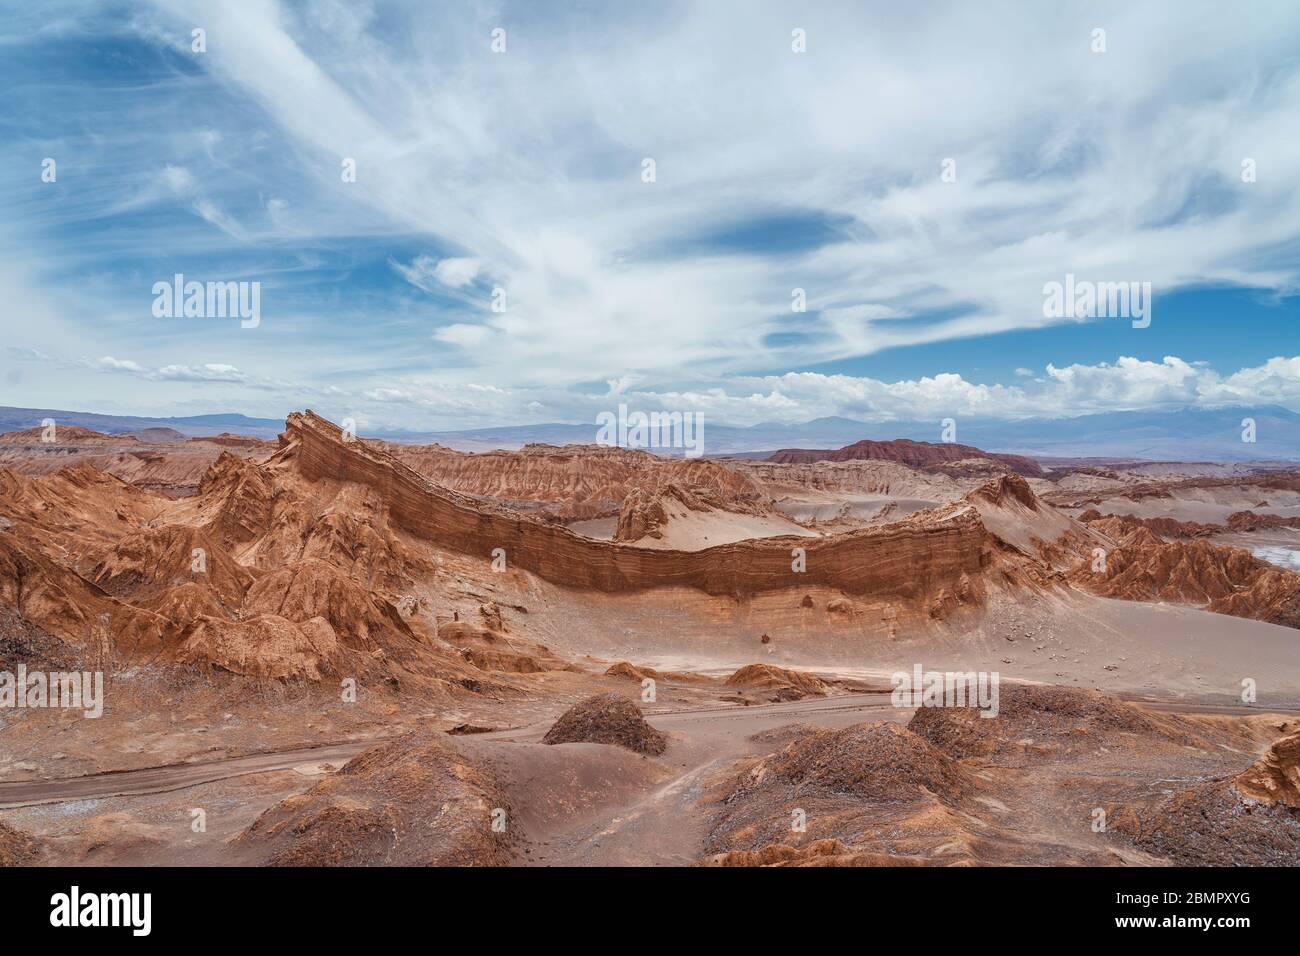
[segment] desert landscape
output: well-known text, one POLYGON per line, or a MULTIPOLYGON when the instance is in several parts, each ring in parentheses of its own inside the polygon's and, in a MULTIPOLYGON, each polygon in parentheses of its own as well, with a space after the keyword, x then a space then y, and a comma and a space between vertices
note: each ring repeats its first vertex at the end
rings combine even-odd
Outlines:
POLYGON ((355 437, 310 410, 289 415, 278 439, 38 427, 0 435, 0 672, 102 672, 102 715, 35 706, 0 711, 0 861, 25 865, 699 865, 703 866, 1296 865, 1300 862, 1300 471, 1281 465, 1037 459, 938 443, 863 440, 843 448, 689 460, 591 444, 475 453, 355 437), (997 712, 897 699, 898 675, 915 670, 999 675, 997 712))
POLYGON ((49 0, 7 6, 0 20, 0 874, 7 933, 217 941, 384 945, 390 932, 505 923, 522 935, 564 917, 621 940, 631 922, 601 870, 612 867, 640 917, 731 915, 715 889, 743 886, 819 930, 841 912, 897 945, 1141 929, 1293 928, 1285 873, 1300 865, 1300 112, 1300 3, 1252 0, 1248 13, 1211 0, 1119 2, 776 0, 49 0))

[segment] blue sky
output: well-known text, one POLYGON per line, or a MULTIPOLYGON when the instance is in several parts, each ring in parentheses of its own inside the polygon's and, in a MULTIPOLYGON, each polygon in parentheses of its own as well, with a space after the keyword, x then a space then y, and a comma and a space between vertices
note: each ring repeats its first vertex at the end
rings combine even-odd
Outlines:
POLYGON ((1201 3, 927 4, 740 4, 165 2, 9 4, 0 25, 0 294, 6 342, 0 352, 0 403, 146 415, 233 411, 272 418, 303 406, 368 427, 449 428, 585 420, 619 404, 695 411, 730 425, 842 415, 873 420, 1082 414, 1113 409, 1267 402, 1300 409, 1297 282, 1300 264, 1299 10, 1294 3, 1252 3, 1249 16, 1201 3), (1091 281, 1152 283, 1152 324, 1044 317, 1043 286, 1069 274, 1091 281), (191 280, 261 282, 261 322, 153 316, 153 284, 179 272, 191 280), (791 311, 792 289, 804 289, 807 311, 791 311), (806 53, 791 50, 792 30, 806 31, 806 53), (206 30, 207 51, 192 50, 193 29, 206 30), (57 180, 41 181, 44 159, 56 160, 57 180), (492 52, 492 30, 505 30, 505 52, 492 52), (339 175, 346 158, 356 160, 356 182, 339 175), (494 289, 505 291, 505 311, 492 311, 494 289))

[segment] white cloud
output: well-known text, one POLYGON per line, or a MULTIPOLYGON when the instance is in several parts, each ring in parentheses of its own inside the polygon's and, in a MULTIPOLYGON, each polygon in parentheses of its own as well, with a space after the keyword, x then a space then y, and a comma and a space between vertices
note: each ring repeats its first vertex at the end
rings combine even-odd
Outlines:
POLYGON ((482 264, 478 259, 461 257, 462 258, 447 258, 438 262, 433 273, 442 284, 455 288, 459 288, 468 284, 476 278, 481 270, 482 264))
POLYGON ((442 342, 468 349, 480 347, 491 338, 492 332, 488 327, 458 323, 440 328, 433 333, 433 337, 442 342))
POLYGON ((244 231, 238 222, 211 200, 206 198, 201 198, 194 203, 193 210, 202 218, 236 240, 243 241, 245 237, 244 231))
POLYGON ((190 192, 194 187, 194 178, 188 169, 170 164, 165 166, 161 174, 162 179, 167 188, 174 194, 180 195, 190 192))
MULTIPOLYGON (((396 15, 404 43, 388 43, 371 17, 347 17, 266 3, 205 9, 214 31, 237 29, 246 41, 208 54, 216 76, 258 101, 301 148, 327 158, 356 155, 361 173, 350 195, 406 229, 435 235, 467 255, 392 264, 410 283, 428 291, 463 289, 485 272, 498 277, 510 296, 512 320, 467 330, 462 321, 435 339, 479 348, 472 374, 516 385, 572 383, 635 371, 664 377, 688 365, 724 375, 749 369, 837 360, 892 346, 1042 324, 1042 284, 1069 271, 1098 280, 1132 278, 1153 283, 1157 297, 1191 282, 1280 284, 1295 275, 1257 251, 1295 235, 1300 195, 1286 185, 1300 176, 1300 149, 1288 130, 1300 76, 1285 36, 1298 11, 1280 5, 1249 19, 1210 4, 1110 5, 1083 18, 1069 8, 932 5, 882 14, 851 3, 826 5, 809 21, 809 53, 788 52, 788 12, 779 4, 681 6, 674 15, 650 19, 622 8, 583 21, 580 37, 558 13, 503 58, 484 57, 478 33, 445 28, 463 13, 396 15), (846 221, 838 241, 772 258, 757 250, 676 256, 683 240, 751 219, 773 206, 846 221), (768 333, 802 328, 789 317, 790 290, 797 286, 822 313, 818 332, 772 354, 768 333), (1240 153, 1248 149, 1270 173, 1248 187, 1238 180, 1240 153), (1104 56, 1088 50, 1092 20, 1106 19, 1111 44, 1104 56), (638 163, 647 154, 658 160, 658 182, 641 183, 638 163), (940 181, 940 163, 956 158, 957 182, 940 181), (941 321, 902 321, 934 310, 950 313, 941 321), (1212 214, 1195 212, 1207 195, 1222 198, 1212 214)), ((196 5, 178 0, 163 5, 191 19, 196 5)), ((432 355, 455 376, 457 363, 432 355)))
POLYGON ((168 365, 158 369, 155 376, 159 379, 177 381, 227 382, 243 382, 247 380, 247 376, 234 366, 226 364, 206 364, 202 365, 168 365))
POLYGON ((408 282, 426 292, 436 292, 441 287, 459 289, 472 283, 481 272, 483 265, 479 259, 464 257, 454 257, 437 260, 427 255, 419 255, 408 265, 390 260, 392 267, 408 282))
MULTIPOLYGON (((147 367, 133 360, 116 358, 112 356, 103 356, 96 360, 82 360, 81 365, 102 371, 127 373, 151 381, 248 383, 250 378, 233 365, 217 363, 194 365, 171 364, 156 368, 147 367)), ((61 364, 56 360, 45 357, 45 361, 61 364)))
POLYGON ((99 368, 112 371, 142 372, 146 371, 140 365, 133 361, 129 360, 120 360, 110 356, 105 356, 100 358, 93 364, 99 368))
POLYGON ((704 411, 717 421, 751 424, 771 419, 794 423, 833 414, 866 420, 936 420, 949 416, 975 416, 999 419, 1071 417, 1103 411, 1271 403, 1300 408, 1300 358, 1275 358, 1258 367, 1244 368, 1223 379, 1211 368, 1170 356, 1157 363, 1121 356, 1116 362, 1093 365, 1047 366, 1042 377, 1014 384, 972 382, 951 373, 888 382, 868 377, 803 373, 737 379, 732 389, 639 392, 636 397, 644 404, 704 411))
MULTIPOLYGON (((322 310, 355 292, 365 305, 345 314, 270 315, 257 334, 215 345, 207 330, 157 328, 122 318, 110 330, 83 326, 77 353, 137 355, 140 381, 229 381, 260 388, 284 364, 305 381, 287 404, 334 389, 438 415, 514 418, 543 408, 557 417, 586 417, 593 383, 620 382, 613 394, 680 396, 733 416, 912 415, 952 406, 1005 415, 1147 402, 1296 401, 1293 359, 1219 375, 1198 365, 1195 341, 1176 360, 1018 369, 1009 383, 980 383, 942 372, 901 382, 792 372, 895 347, 1042 325, 1042 283, 1064 277, 1152 282, 1157 326, 1169 291, 1192 285, 1247 285, 1291 293, 1300 281, 1293 254, 1300 215, 1300 139, 1293 135, 1300 71, 1294 52, 1300 7, 1265 2, 1248 17, 1212 2, 997 5, 938 3, 889 8, 829 0, 808 14, 809 53, 790 53, 788 4, 616 4, 535 15, 526 4, 389 4, 380 17, 367 5, 161 0, 131 21, 150 42, 178 42, 196 22, 239 43, 212 43, 197 76, 155 85, 135 105, 136 126, 96 127, 93 135, 135 147, 142 133, 179 151, 156 159, 107 210, 69 205, 67 215, 110 214, 165 203, 197 213, 192 232, 167 221, 158 247, 186 255, 234 249, 239 263, 356 244, 356 265, 421 249, 457 252, 388 259, 395 273, 432 296, 416 330, 340 267, 338 288, 319 288, 322 310), (735 233, 789 240, 790 226, 761 227, 785 214, 835 225, 822 245, 719 244, 708 237, 735 233), (211 107, 199 124, 164 137, 142 123, 192 96, 201 79, 211 107), (528 23, 504 57, 487 55, 480 21, 487 15, 528 23), (485 276, 508 291, 508 311, 489 314, 478 285, 485 276), (1092 55, 1087 40, 1095 23, 1106 23, 1110 51, 1092 55), (489 381, 507 393, 487 403, 461 386, 489 381), (357 183, 339 182, 341 156, 358 159, 357 183), (791 313, 791 289, 806 289, 810 313, 791 313), (658 182, 640 181, 641 157, 657 159, 658 182), (233 164, 228 157, 245 145, 267 161, 233 164), (1242 157, 1258 161, 1258 182, 1240 182, 1242 157), (217 373, 195 361, 215 354, 233 363, 217 373), (940 181, 941 162, 956 159, 957 182, 940 181)), ((85 273, 119 271, 126 254, 101 234, 66 256, 113 250, 85 273)))

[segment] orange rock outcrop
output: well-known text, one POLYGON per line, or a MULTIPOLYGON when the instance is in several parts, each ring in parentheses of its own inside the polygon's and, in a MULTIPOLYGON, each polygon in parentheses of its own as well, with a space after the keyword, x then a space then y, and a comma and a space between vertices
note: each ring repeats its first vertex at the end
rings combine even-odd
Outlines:
POLYGON ((509 567, 525 569, 557 584, 608 592, 628 591, 667 586, 696 587, 711 594, 740 596, 768 590, 820 584, 849 592, 901 599, 920 598, 946 587, 956 589, 964 576, 978 575, 991 561, 990 540, 976 510, 959 506, 920 514, 894 524, 821 538, 783 537, 744 541, 691 552, 647 549, 585 538, 562 527, 436 486, 380 448, 359 440, 343 441, 340 428, 309 412, 290 414, 276 460, 290 460, 307 479, 352 482, 378 491, 393 526, 434 544, 490 559, 495 549, 504 549, 509 567), (805 572, 794 571, 794 548, 804 549, 805 572))

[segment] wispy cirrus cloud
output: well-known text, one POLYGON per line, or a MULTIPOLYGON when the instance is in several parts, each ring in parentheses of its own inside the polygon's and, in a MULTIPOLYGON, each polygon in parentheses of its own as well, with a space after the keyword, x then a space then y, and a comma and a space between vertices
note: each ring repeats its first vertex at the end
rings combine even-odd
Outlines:
POLYGON ((199 365, 167 365, 157 368, 149 368, 131 360, 118 359, 111 356, 104 356, 95 360, 82 362, 86 366, 97 370, 128 373, 151 381, 176 382, 220 382, 245 384, 250 382, 249 376, 230 364, 210 363, 199 365))
POLYGON ((427 255, 417 256, 408 266, 397 262, 391 263, 396 271, 411 284, 425 291, 436 291, 440 287, 459 289, 470 284, 478 277, 482 269, 482 264, 479 260, 469 257, 448 257, 439 260, 427 255))
POLYGON ((40 363, 56 368, 124 374, 155 382, 183 382, 234 383, 270 387, 277 383, 257 382, 233 365, 218 363, 191 365, 170 364, 159 367, 150 367, 133 360, 107 355, 92 359, 60 360, 31 349, 10 348, 9 355, 17 361, 40 363))
MULTIPOLYGON (((736 421, 821 414, 905 415, 959 407, 996 415, 1182 401, 1298 401, 1284 342, 1260 342, 1252 364, 1219 369, 1192 338, 1175 358, 1146 350, 1138 331, 1118 362, 1057 360, 1043 368, 1012 355, 1000 381, 939 364, 926 376, 840 375, 823 367, 882 352, 1059 324, 1042 314, 1042 284, 1066 275, 1150 281, 1160 298, 1177 289, 1240 285, 1288 296, 1297 288, 1300 149, 1292 128, 1300 91, 1294 4, 1256 3, 1249 18, 1211 3, 866 7, 845 1, 797 11, 780 3, 625 5, 580 10, 519 3, 355 4, 162 0, 121 22, 114 6, 60 5, 45 18, 17 17, 0 30, 13 104, 0 160, 16 168, 42 153, 60 158, 60 182, 4 188, 15 287, 58 323, 11 322, 13 345, 49 354, 119 356, 123 400, 156 407, 207 383, 270 414, 321 395, 408 423, 441 426, 589 414, 594 384, 617 379, 642 400, 689 401, 736 421), (265 321, 254 335, 214 323, 150 322, 147 288, 177 272, 198 278, 263 280, 265 321), (77 93, 57 112, 43 98, 53 79, 77 93), (808 52, 791 52, 791 28, 807 30, 808 52), (507 28, 508 52, 492 53, 489 34, 507 28), (190 51, 193 27, 207 30, 207 53, 190 51), (1090 49, 1095 27, 1106 29, 1106 53, 1090 49), (487 383, 502 391, 489 402, 468 386, 487 383), (492 310, 493 287, 505 290, 505 311, 492 310), (802 290, 808 310, 792 312, 792 290, 802 290), (345 159, 355 162, 355 183, 340 176, 345 159)), ((56 378, 38 387, 94 398, 71 370, 52 368, 56 378)))

